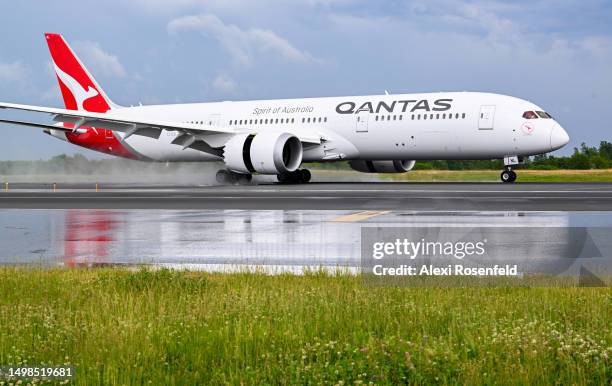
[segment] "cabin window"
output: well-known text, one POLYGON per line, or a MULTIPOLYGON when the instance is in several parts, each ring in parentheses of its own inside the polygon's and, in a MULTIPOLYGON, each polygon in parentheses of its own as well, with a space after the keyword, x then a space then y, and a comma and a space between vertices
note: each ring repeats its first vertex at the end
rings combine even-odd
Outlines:
POLYGON ((436 114, 436 119, 440 119, 440 114, 438 114, 440 113, 436 114))
POLYGON ((327 117, 324 117, 324 122, 327 122, 327 117))
POLYGON ((399 116, 399 120, 402 120, 402 117, 404 116, 400 115, 399 116))
POLYGON ((411 116, 411 120, 414 120, 415 119, 415 115, 413 113, 411 116))
POLYGON ((463 113, 462 116, 463 120, 466 116, 466 113, 463 113))
POLYGON ((547 113, 542 111, 536 111, 536 114, 541 118, 545 119, 549 119, 553 118, 547 113))
POLYGON ((427 117, 427 114, 424 114, 423 116, 423 120, 424 118, 426 121, 427 117))
POLYGON ((379 116, 377 114, 375 117, 375 121, 378 121, 379 120, 379 116))

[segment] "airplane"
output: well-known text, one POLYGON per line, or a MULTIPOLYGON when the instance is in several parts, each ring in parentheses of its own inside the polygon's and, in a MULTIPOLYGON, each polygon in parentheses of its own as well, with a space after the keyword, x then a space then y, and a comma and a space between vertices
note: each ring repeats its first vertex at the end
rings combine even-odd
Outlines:
POLYGON ((410 171, 418 160, 444 159, 449 160, 504 159, 504 168, 500 176, 503 183, 515 182, 517 176, 514 170, 528 156, 546 153, 559 149, 569 142, 569 136, 560 124, 543 109, 528 101, 500 94, 471 92, 451 92, 379 95, 180 104, 123 107, 113 103, 60 34, 45 33, 65 108, 57 108, 5 103, 0 103, 0 108, 50 114, 53 122, 41 123, 4 119, 0 122, 35 127, 56 138, 103 153, 135 160, 159 162, 223 162, 226 167, 215 176, 220 183, 250 183, 253 174, 276 175, 279 183, 308 183, 311 179, 310 171, 300 167, 310 162, 330 162, 346 160, 352 169, 366 173, 404 173, 410 171))

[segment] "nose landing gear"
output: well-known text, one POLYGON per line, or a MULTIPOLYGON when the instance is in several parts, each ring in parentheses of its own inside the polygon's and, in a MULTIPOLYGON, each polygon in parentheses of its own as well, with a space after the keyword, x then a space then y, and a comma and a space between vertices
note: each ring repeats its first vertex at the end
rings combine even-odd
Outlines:
POLYGON ((511 183, 516 181, 517 175, 512 169, 513 165, 518 165, 523 162, 523 156, 505 156, 504 159, 504 171, 501 172, 500 178, 503 183, 511 183))
POLYGON ((516 181, 517 175, 515 172, 508 167, 506 170, 502 171, 500 177, 502 182, 505 183, 511 183, 516 181))

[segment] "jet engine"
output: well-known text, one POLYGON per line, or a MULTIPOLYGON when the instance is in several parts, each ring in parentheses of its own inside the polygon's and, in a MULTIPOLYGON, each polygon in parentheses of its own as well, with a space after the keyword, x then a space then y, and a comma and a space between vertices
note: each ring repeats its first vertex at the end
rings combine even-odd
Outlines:
POLYGON ((279 174, 292 172, 298 169, 302 161, 303 150, 301 142, 297 137, 289 133, 267 132, 253 134, 240 134, 233 137, 225 144, 224 151, 224 162, 229 170, 239 173, 248 174, 254 173, 269 174, 279 174))
POLYGON ((402 173, 410 171, 415 165, 415 160, 385 160, 381 161, 359 160, 354 160, 349 162, 352 169, 364 173, 402 173))

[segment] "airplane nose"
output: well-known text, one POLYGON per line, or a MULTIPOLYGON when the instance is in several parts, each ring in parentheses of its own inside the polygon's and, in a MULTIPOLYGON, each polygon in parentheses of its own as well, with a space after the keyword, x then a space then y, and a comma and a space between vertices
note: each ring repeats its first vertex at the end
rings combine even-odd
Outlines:
POLYGON ((559 149, 566 145, 569 141, 569 136, 565 130, 556 122, 551 130, 550 139, 550 146, 552 151, 559 149))

